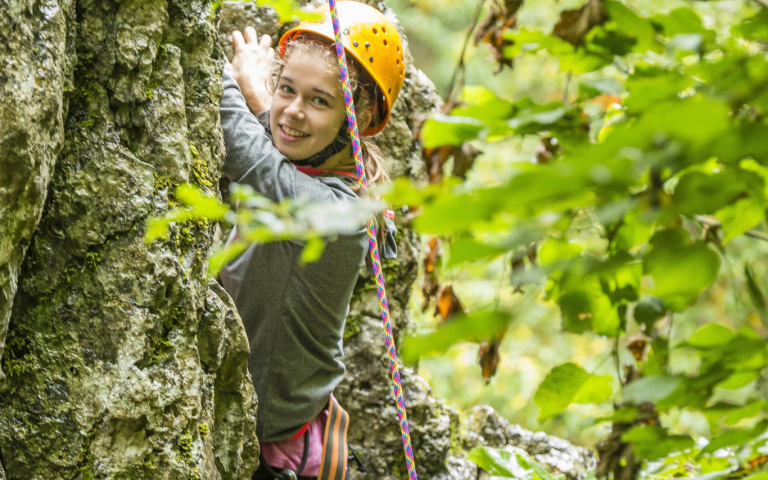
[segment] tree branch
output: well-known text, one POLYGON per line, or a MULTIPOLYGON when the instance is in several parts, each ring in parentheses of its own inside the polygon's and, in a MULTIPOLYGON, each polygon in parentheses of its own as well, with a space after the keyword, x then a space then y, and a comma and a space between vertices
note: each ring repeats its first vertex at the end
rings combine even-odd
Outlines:
MULTIPOLYGON (((722 227, 721 222, 715 218, 709 216, 701 215, 694 215, 695 220, 703 224, 714 227, 722 227)), ((754 230, 750 230, 746 232, 745 231, 744 235, 761 240, 768 242, 768 233, 758 231, 754 230)))

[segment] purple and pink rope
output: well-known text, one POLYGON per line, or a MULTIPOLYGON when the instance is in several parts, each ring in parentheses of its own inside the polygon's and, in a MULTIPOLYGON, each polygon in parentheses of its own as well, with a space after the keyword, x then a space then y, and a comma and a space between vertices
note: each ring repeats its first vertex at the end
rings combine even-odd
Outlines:
MULTIPOLYGON (((411 444, 405 403, 403 395, 391 323, 389 316, 389 312, 374 223, 372 218, 368 224, 367 231, 369 239, 369 246, 377 288, 382 320, 386 335, 386 343, 390 361, 390 373, 394 388, 399 422, 406 459, 407 469, 410 480, 417 480, 413 450, 411 444)), ((347 117, 351 132, 352 144, 359 184, 363 195, 367 190, 367 185, 356 117, 354 107, 345 52, 342 41, 335 0, 329 0, 337 54, 344 93, 347 117)))

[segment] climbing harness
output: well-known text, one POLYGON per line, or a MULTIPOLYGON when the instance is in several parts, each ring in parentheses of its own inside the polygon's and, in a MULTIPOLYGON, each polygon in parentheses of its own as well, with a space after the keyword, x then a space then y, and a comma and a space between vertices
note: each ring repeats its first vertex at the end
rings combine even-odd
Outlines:
MULTIPOLYGON (((401 433, 406 459, 407 469, 410 480, 417 480, 404 399, 403 395, 388 306, 378 247, 375 227, 372 218, 368 224, 367 230, 373 268, 376 281, 382 321, 386 332, 386 343, 389 354, 390 364, 390 373, 393 384, 401 433)), ((335 44, 344 93, 346 110, 351 136, 357 174, 361 192, 364 196, 367 190, 367 182, 364 169, 357 122, 354 107, 344 46, 342 41, 337 10, 335 0, 329 0, 329 4, 335 40, 335 44)))

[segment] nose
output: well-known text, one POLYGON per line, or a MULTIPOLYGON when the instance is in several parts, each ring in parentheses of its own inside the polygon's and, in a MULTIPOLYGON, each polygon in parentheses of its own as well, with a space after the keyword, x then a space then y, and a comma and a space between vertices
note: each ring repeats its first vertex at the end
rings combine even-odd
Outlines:
POLYGON ((286 107, 284 112, 288 117, 300 119, 304 117, 303 102, 301 97, 297 95, 286 107))

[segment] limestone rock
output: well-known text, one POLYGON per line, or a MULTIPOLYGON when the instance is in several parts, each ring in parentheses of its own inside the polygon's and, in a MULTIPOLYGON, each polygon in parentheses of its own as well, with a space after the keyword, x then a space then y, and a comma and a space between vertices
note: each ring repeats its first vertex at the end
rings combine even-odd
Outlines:
MULTIPOLYGON (((65 94, 72 86, 73 44, 66 25, 73 20, 74 10, 71 1, 58 1, 28 2, 16 0, 0 0, 0 45, 4 46, 0 54, 0 358, 2 358, 12 305, 17 289, 19 272, 30 241, 39 221, 47 195, 47 190, 63 140, 63 124, 67 109, 65 94)), ((4 375, 0 366, 0 383, 4 375)))
POLYGON ((0 464, 9 480, 90 478, 209 479, 249 479, 257 466, 259 449, 255 433, 256 400, 247 368, 248 347, 244 329, 227 294, 206 275, 213 229, 207 222, 173 226, 170 238, 147 245, 143 240, 146 220, 175 204, 173 187, 188 180, 211 192, 218 179, 223 150, 218 111, 223 54, 215 40, 216 32, 207 2, 200 0, 52 1, 24 2, 1 0, 0 7, 11 14, 0 34, 0 41, 12 47, 0 55, 3 95, 0 128, 0 154, 6 163, 0 170, 0 205, 3 230, 0 258, 3 297, 0 340, 8 330, 3 362, 8 377, 0 383, 0 464))

